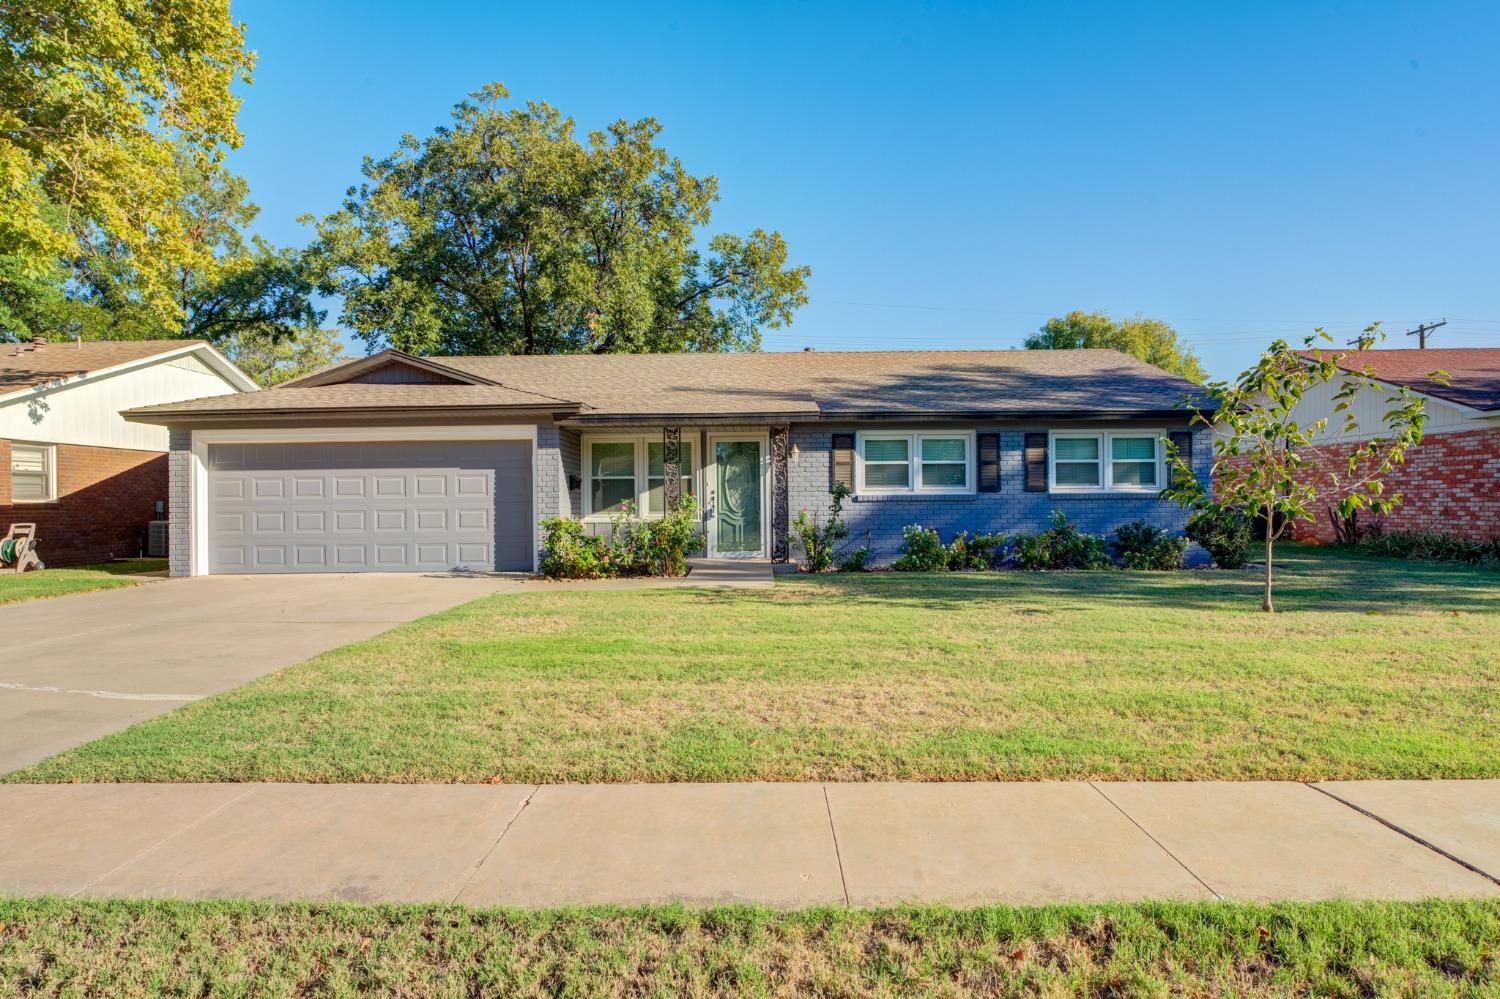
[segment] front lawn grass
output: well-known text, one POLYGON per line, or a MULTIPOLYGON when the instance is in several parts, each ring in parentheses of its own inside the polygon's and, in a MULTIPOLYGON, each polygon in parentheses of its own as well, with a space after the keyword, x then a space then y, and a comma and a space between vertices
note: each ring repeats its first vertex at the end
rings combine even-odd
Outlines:
POLYGON ((68 568, 46 569, 18 574, 0 573, 0 604, 136 585, 141 581, 130 577, 134 574, 166 570, 166 559, 134 559, 68 568))
POLYGON ((676 907, 528 912, 466 908, 202 902, 81 901, 0 901, 0 995, 401 996, 1032 996, 1483 996, 1500 991, 1500 902, 1459 902, 1242 905, 1221 903, 864 911, 830 909, 785 913, 747 908, 692 910, 676 907))
POLYGON ((1492 572, 1302 550, 1286 551, 1277 615, 1262 614, 1254 572, 895 574, 785 578, 767 590, 536 591, 488 598, 402 627, 51 758, 8 778, 14 781, 502 781, 517 782, 827 780, 1415 778, 1500 776, 1500 586, 1492 572))

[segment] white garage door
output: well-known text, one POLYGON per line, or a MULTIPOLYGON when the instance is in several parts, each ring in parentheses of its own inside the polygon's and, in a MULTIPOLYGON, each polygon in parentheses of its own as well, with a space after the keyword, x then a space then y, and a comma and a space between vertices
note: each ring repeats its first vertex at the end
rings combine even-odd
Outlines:
POLYGON ((532 568, 531 489, 531 446, 525 441, 450 441, 446 442, 211 445, 208 451, 208 496, 209 572, 217 573, 492 570, 532 568))

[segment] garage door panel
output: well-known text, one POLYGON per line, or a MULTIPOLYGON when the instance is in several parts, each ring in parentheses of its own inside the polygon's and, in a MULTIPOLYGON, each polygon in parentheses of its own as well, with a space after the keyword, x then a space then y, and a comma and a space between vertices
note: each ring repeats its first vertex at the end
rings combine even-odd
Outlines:
POLYGON ((321 510, 294 510, 292 514, 292 530, 299 534, 322 534, 328 532, 328 518, 326 512, 321 510))
POLYGON ((288 565, 285 546, 255 545, 252 550, 255 567, 265 567, 284 568, 288 565))
POLYGON ((294 476, 292 495, 299 499, 319 499, 324 497, 326 493, 326 486, 325 479, 321 476, 304 476, 294 476))
POLYGON ((209 447, 209 570, 215 572, 385 571, 511 568, 532 567, 531 489, 532 461, 529 441, 480 442, 216 445, 209 447))

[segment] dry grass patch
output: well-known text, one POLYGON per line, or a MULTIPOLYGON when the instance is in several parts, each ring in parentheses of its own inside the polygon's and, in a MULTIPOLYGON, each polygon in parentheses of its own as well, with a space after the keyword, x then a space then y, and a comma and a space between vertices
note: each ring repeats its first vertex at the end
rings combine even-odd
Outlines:
POLYGON ((1280 615, 1259 613, 1254 574, 1217 572, 900 575, 782 579, 773 590, 575 591, 496 596, 402 627, 55 757, 10 778, 15 780, 590 781, 1144 778, 1297 779, 1500 776, 1500 579, 1490 572, 1293 550, 1286 557, 1280 615))
POLYGON ((1473 902, 1250 905, 1170 904, 956 910, 921 908, 873 912, 838 910, 779 913, 756 909, 604 909, 540 912, 431 907, 0 900, 0 995, 217 996, 278 995, 507 996, 689 996, 970 997, 1154 995, 1282 997, 1322 995, 1483 996, 1500 989, 1500 904, 1473 902))

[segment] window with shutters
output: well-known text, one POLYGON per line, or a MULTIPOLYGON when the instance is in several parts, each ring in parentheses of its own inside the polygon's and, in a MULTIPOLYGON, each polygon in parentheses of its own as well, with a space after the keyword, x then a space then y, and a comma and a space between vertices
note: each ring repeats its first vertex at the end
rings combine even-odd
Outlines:
POLYGON ((1050 436, 1050 490, 1060 492, 1157 492, 1161 487, 1163 456, 1160 432, 1093 432, 1055 431, 1050 436))
POLYGON ((971 432, 873 432, 856 435, 856 494, 909 493, 945 493, 958 494, 974 492, 975 435, 971 432))
POLYGON ((55 478, 55 450, 51 445, 31 444, 12 442, 11 449, 12 497, 14 502, 50 502, 56 499, 55 478))

